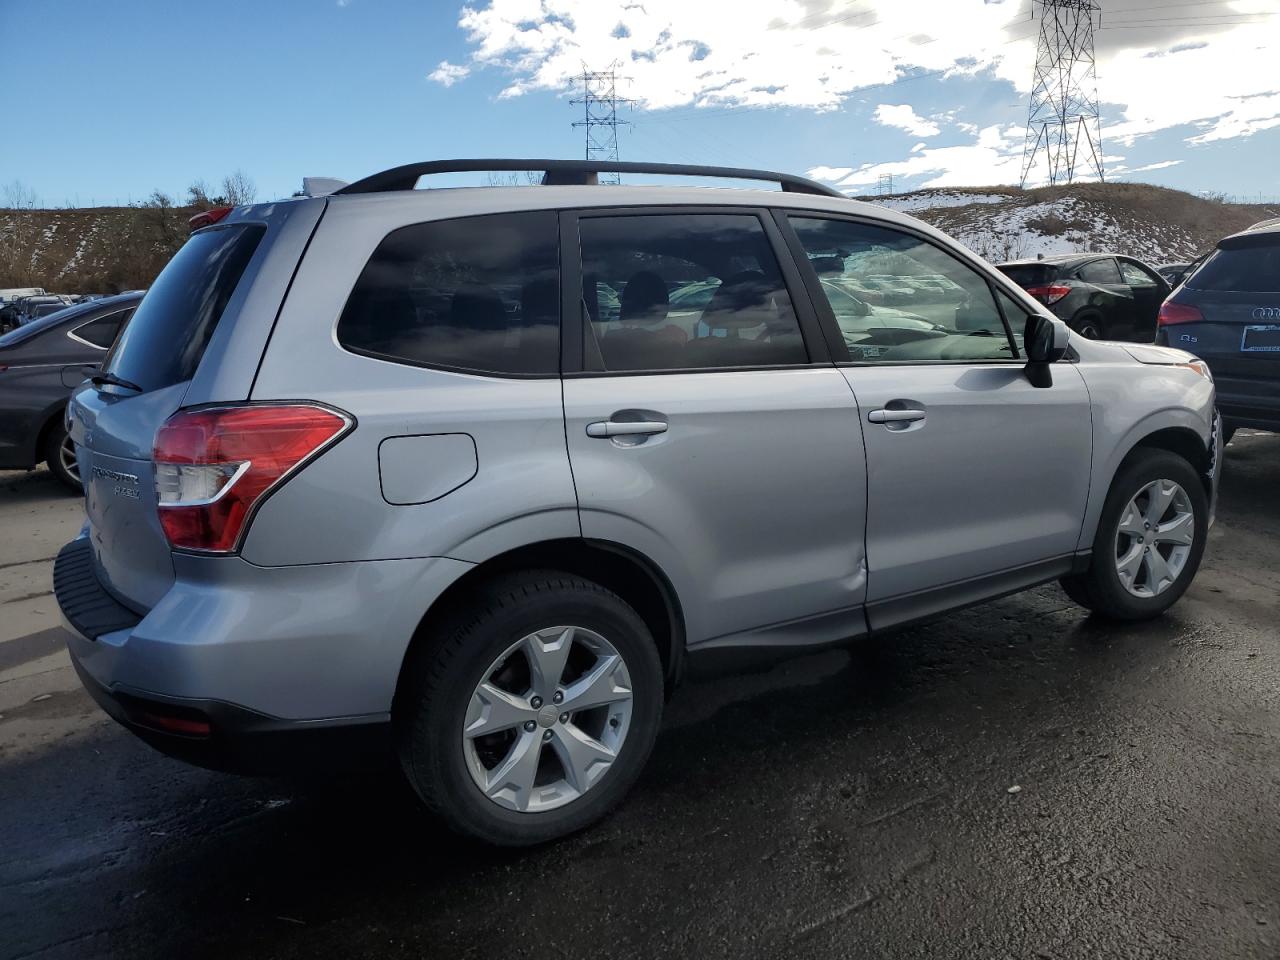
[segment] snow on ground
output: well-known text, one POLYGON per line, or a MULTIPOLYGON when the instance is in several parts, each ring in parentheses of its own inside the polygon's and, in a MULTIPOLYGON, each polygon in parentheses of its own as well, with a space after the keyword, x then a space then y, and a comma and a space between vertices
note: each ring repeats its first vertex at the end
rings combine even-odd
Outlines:
POLYGON ((878 198, 874 197, 860 198, 901 212, 913 212, 943 208, 958 207, 976 204, 989 204, 1006 203, 1013 199, 1012 195, 998 193, 984 194, 948 191, 924 191, 902 196, 878 198))
POLYGON ((1067 253, 1101 251, 1131 255, 1155 264, 1185 259, 1195 255, 1200 246, 1188 231, 1171 225, 1133 220, 1121 222, 1106 205, 1074 197, 1031 203, 1022 197, 1001 193, 976 194, 947 191, 926 191, 877 201, 902 212, 909 212, 943 230, 989 261, 997 262, 1067 253))

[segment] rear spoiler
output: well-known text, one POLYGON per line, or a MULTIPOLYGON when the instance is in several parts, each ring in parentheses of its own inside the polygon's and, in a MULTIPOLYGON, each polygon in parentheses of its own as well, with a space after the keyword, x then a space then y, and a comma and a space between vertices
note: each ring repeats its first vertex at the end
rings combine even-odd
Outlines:
POLYGON ((303 177, 302 194, 307 197, 318 197, 330 195, 348 186, 348 182, 339 179, 326 177, 303 177))

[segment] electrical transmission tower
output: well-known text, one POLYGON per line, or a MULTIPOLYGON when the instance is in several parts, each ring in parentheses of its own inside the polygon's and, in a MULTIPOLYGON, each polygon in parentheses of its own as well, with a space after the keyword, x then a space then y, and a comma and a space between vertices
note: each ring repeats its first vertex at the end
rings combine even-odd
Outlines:
POLYGON ((1093 34, 1101 21, 1101 8, 1097 0, 1038 0, 1040 8, 1040 27, 1021 172, 1021 185, 1025 187, 1032 169, 1041 155, 1048 165, 1048 183, 1073 182, 1079 161, 1100 181, 1104 179, 1093 34))
POLYGON ((892 195, 894 191, 893 174, 883 174, 878 176, 877 189, 877 195, 892 195))
MULTIPOLYGON (((581 83, 582 91, 581 96, 572 100, 571 104, 584 106, 584 118, 571 125, 585 128, 585 156, 586 160, 619 161, 617 130, 619 125, 628 125, 629 121, 618 119, 618 106, 631 104, 635 101, 617 97, 616 62, 604 71, 589 71, 584 67, 582 75, 576 79, 581 83)), ((601 173, 599 183, 618 184, 621 180, 617 173, 601 173)))

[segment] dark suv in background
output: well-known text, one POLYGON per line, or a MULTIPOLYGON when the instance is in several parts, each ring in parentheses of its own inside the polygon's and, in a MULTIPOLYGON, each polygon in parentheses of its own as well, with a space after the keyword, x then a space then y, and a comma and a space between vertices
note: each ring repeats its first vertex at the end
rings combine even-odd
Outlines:
POLYGON ((114 341, 142 297, 142 293, 130 293, 70 306, 0 335, 0 469, 31 469, 43 460, 59 480, 78 493, 81 488, 75 447, 68 439, 63 415, 68 398, 76 386, 97 372, 114 341))
POLYGON ((1170 284, 1151 267, 1133 258, 1108 254, 1091 253, 1053 256, 1041 259, 1000 264, 998 268, 1083 336, 1090 339, 1125 340, 1150 343, 1155 335, 1157 315, 1161 304, 1171 291, 1170 284))
POLYGON ((1160 309, 1156 343, 1185 349, 1206 360, 1214 376, 1227 437, 1239 426, 1280 432, 1280 220, 1265 222, 1219 241, 1216 250, 1201 262, 1160 309))

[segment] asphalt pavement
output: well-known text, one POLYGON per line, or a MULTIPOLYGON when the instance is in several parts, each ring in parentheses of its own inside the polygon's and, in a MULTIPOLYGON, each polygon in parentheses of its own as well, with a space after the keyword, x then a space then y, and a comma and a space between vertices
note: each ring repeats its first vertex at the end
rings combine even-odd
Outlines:
POLYGON ((51 557, 81 524, 81 507, 44 472, 0 475, 0 958, 485 957, 575 958, 1279 957, 1280 948, 1280 436, 1240 433, 1228 449, 1220 513, 1200 574, 1185 598, 1159 622, 1123 627, 1091 621, 1054 586, 1043 587, 842 651, 807 657, 758 672, 688 684, 676 693, 649 768, 624 806, 601 825, 563 842, 522 852, 495 851, 457 839, 429 820, 392 772, 333 773, 303 782, 239 778, 190 768, 157 754, 106 719, 81 691, 60 644, 50 586, 51 557))

